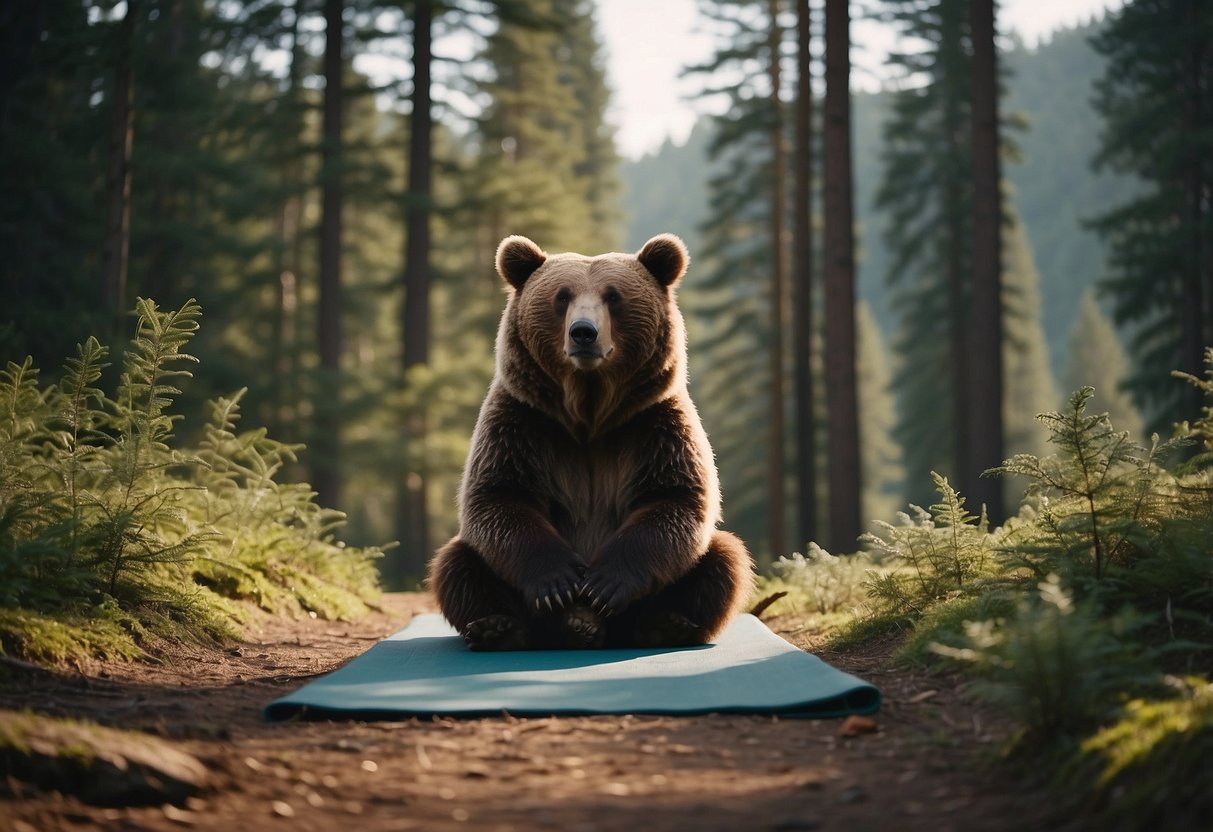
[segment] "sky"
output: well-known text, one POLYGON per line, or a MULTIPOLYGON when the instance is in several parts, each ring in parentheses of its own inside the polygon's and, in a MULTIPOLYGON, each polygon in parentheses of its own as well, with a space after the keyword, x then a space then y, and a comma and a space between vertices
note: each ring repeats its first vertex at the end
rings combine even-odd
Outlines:
MULTIPOLYGON (((682 144, 698 115, 688 98, 695 83, 678 77, 683 67, 706 59, 713 52, 714 40, 697 21, 696 0, 598 0, 598 26, 604 41, 613 103, 608 117, 617 128, 617 144, 623 156, 634 159, 655 150, 668 138, 682 144)), ((1058 28, 1082 22, 1122 4, 1123 0, 1001 0, 999 7, 1000 32, 1017 31, 1029 46, 1058 28)), ((875 90, 880 85, 882 57, 895 42, 895 36, 885 24, 853 19, 851 30, 854 63, 852 87, 875 90)))

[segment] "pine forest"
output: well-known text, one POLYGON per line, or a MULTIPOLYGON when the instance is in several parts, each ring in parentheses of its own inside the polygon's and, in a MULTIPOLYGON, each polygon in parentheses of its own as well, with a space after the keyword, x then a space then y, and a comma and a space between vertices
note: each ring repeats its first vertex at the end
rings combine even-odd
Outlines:
POLYGON ((693 259, 677 295, 688 325, 690 389, 717 457, 726 527, 744 539, 756 561, 760 597, 777 594, 838 650, 894 639, 897 662, 971 679, 970 695, 1014 724, 997 764, 1043 776, 1065 818, 1112 829, 1197 829, 1213 815, 1213 304, 1213 4, 1199 0, 1126 0, 1029 43, 990 0, 695 0, 695 34, 714 50, 682 67, 680 81, 699 117, 688 137, 634 158, 622 152, 601 0, 9 0, 0 14, 0 655, 51 667, 89 657, 143 662, 159 640, 224 644, 259 614, 353 620, 379 607, 382 592, 422 589, 429 557, 460 528, 456 497, 476 418, 490 381, 505 292, 493 264, 499 241, 521 233, 551 252, 633 252, 661 231, 680 235, 693 259), (876 84, 854 64, 860 22, 888 36, 876 84))

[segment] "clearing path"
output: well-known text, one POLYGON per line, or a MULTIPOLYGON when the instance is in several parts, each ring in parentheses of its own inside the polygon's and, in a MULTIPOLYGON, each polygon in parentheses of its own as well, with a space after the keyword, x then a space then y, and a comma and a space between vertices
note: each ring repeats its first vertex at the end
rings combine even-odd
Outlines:
MULTIPOLYGON (((264 619, 244 643, 228 650, 174 647, 158 663, 94 665, 83 675, 54 675, 11 667, 0 680, 0 708, 88 720, 156 735, 199 760, 208 771, 204 788, 178 805, 102 808, 16 781, 0 782, 0 828, 24 832, 61 829, 382 830, 529 830, 651 832, 694 830, 815 830, 1018 830, 1050 827, 1046 796, 1022 790, 992 766, 1001 728, 961 696, 958 678, 888 668, 887 649, 823 656, 832 663, 881 687, 885 703, 874 725, 848 725, 861 733, 840 737, 844 722, 728 716, 678 717, 623 716, 350 722, 264 723, 260 711, 269 701, 349 659, 435 605, 425 593, 386 594, 381 611, 358 622, 264 619)), ((795 616, 768 617, 770 627, 799 646, 811 646, 795 616)))

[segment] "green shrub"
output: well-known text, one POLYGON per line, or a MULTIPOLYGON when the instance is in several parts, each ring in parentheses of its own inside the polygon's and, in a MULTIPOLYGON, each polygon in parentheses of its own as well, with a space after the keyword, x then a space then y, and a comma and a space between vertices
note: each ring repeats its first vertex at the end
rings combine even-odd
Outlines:
POLYGON ((853 609, 867 600, 864 584, 873 565, 870 557, 864 554, 847 555, 842 557, 833 555, 813 543, 809 543, 806 554, 795 553, 789 557, 784 556, 772 564, 772 571, 788 590, 794 602, 803 609, 820 615, 842 612, 853 609))
POLYGON ((373 561, 379 550, 346 549, 332 537, 343 516, 315 505, 306 485, 275 483, 274 476, 298 449, 269 439, 262 430, 236 434, 239 394, 216 402, 198 448, 174 447, 173 427, 182 418, 169 410, 194 358, 184 351, 197 329, 201 311, 194 301, 167 312, 140 298, 135 336, 124 356, 113 398, 98 388, 109 352, 90 336, 67 363, 61 383, 41 389, 30 359, 0 371, 0 644, 37 658, 66 659, 71 634, 99 625, 103 640, 81 634, 79 652, 126 655, 137 641, 153 637, 216 638, 230 633, 238 610, 224 598, 248 598, 271 611, 307 610, 330 616, 356 615, 377 592, 373 561))
POLYGON ((1066 737, 1076 737, 1107 719, 1127 693, 1154 684, 1158 674, 1151 671, 1141 651, 1129 638, 1142 621, 1129 611, 1107 620, 1093 603, 1076 603, 1054 575, 1040 584, 1037 596, 1020 600, 1012 617, 968 622, 965 626, 965 646, 934 645, 937 653, 970 665, 979 678, 974 693, 1010 715, 1027 730, 1022 739, 1036 748, 1066 737))
POLYGON ((960 596, 970 596, 980 592, 997 571, 993 554, 998 544, 999 533, 991 534, 986 516, 976 517, 965 509, 964 500, 943 476, 932 473, 941 501, 926 510, 912 505, 912 514, 900 513, 898 525, 878 521, 881 534, 866 534, 861 540, 874 551, 888 569, 870 573, 865 585, 876 613, 918 619, 937 603, 960 596))

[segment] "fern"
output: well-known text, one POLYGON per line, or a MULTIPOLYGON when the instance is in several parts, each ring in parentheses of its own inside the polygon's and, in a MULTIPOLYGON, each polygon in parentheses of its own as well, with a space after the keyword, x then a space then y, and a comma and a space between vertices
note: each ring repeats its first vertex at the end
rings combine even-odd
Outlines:
POLYGON ((948 598, 977 591, 981 582, 991 576, 992 553, 997 541, 990 533, 986 516, 974 516, 965 507, 965 500, 940 474, 932 473, 933 479, 941 500, 928 511, 916 506, 911 507, 912 514, 900 513, 900 524, 876 523, 882 533, 864 535, 861 540, 897 568, 885 573, 872 573, 867 585, 868 592, 881 612, 919 617, 934 604, 948 598))
POLYGON ((1179 371, 1173 371, 1172 376, 1187 382, 1202 391, 1208 401, 1202 408, 1200 417, 1190 423, 1184 422, 1179 427, 1179 434, 1197 441, 1199 445, 1197 453, 1179 467, 1178 472, 1182 474, 1192 474, 1210 471, 1213 467, 1213 346, 1205 349, 1204 358, 1207 367, 1204 379, 1179 371))
POLYGON ((236 434, 241 392, 212 404, 212 418, 196 451, 176 445, 173 426, 181 417, 170 410, 195 359, 185 351, 199 324, 200 309, 193 300, 169 312, 142 298, 138 303, 136 334, 123 358, 121 376, 113 399, 98 387, 108 352, 94 337, 86 340, 66 363, 60 384, 41 391, 31 360, 9 365, 0 375, 0 643, 40 658, 65 658, 64 645, 76 643, 81 651, 128 656, 136 650, 134 641, 170 636, 205 640, 227 633, 237 612, 222 596, 251 598, 277 613, 307 610, 331 617, 360 614, 377 591, 374 565, 379 549, 346 549, 332 538, 345 517, 315 505, 307 485, 274 482, 283 464, 294 459, 299 447, 277 443, 261 429, 236 434))

